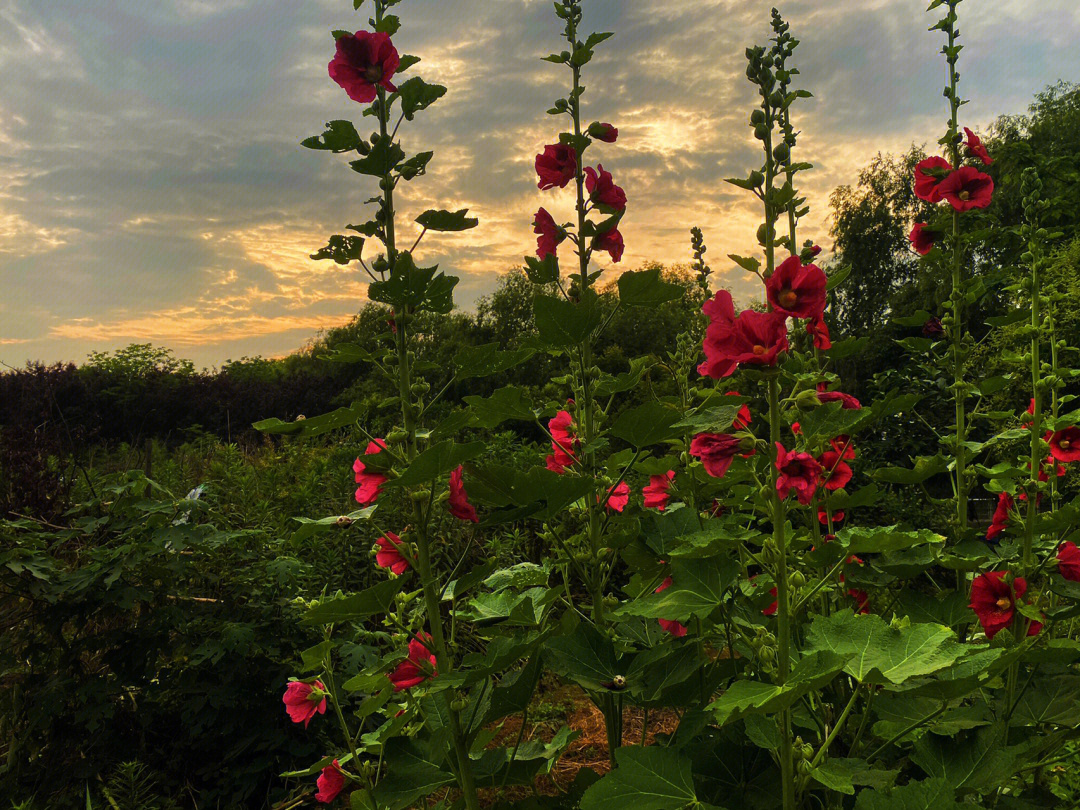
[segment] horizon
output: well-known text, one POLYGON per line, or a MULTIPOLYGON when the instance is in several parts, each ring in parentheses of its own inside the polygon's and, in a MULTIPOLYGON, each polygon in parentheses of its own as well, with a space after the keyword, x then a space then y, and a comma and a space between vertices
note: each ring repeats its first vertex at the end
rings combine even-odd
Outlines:
MULTIPOLYGON (((26 0, 0 0, 0 64, 8 81, 0 89, 0 162, 9 181, 0 195, 0 361, 18 368, 30 360, 84 363, 89 353, 149 342, 207 369, 244 356, 282 357, 298 350, 321 331, 348 322, 365 301, 362 271, 307 258, 352 220, 373 186, 348 170, 343 157, 308 151, 298 144, 334 118, 359 119, 359 108, 326 76, 334 28, 363 29, 367 17, 342 0, 319 0, 299 8, 280 0, 168 0, 152 7, 126 0, 90 7, 63 0, 36 9, 26 0)), ((614 30, 613 47, 598 54, 584 101, 589 119, 612 121, 621 131, 618 145, 602 148, 600 159, 627 191, 626 256, 604 279, 654 260, 669 266, 690 261, 689 227, 702 226, 715 276, 745 300, 752 287, 725 255, 752 252, 758 212, 751 197, 722 179, 745 174, 760 157, 747 124, 753 91, 743 75, 743 48, 768 38, 768 6, 748 0, 691 0, 674 9, 659 0, 591 0, 585 7, 587 30, 614 30)), ((558 130, 544 111, 559 91, 562 73, 539 58, 559 46, 547 0, 462 0, 453 4, 416 3, 394 43, 427 56, 410 74, 448 86, 448 95, 402 132, 407 144, 424 144, 436 151, 429 174, 409 186, 399 208, 409 220, 427 207, 468 208, 481 222, 474 232, 426 237, 419 258, 461 278, 456 303, 467 311, 535 246, 531 215, 542 205, 560 212, 554 193, 537 191, 531 160, 558 130)), ((812 209, 801 230, 829 252, 827 197, 836 186, 850 184, 873 156, 934 142, 946 113, 941 94, 940 38, 928 32, 924 0, 860 0, 841 9, 799 0, 780 7, 801 45, 796 84, 815 94, 798 109, 799 151, 819 158, 802 187, 812 209)), ((1079 79, 1068 55, 1080 35, 1080 10, 1073 0, 1048 0, 1035 10, 1021 0, 1008 0, 962 27, 964 123, 982 133, 998 115, 1024 113, 1035 94, 1056 81, 1079 79)))

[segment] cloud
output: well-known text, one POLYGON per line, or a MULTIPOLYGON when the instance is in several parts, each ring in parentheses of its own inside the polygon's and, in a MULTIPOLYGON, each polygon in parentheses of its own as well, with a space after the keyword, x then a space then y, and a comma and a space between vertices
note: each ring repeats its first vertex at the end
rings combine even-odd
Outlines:
MULTIPOLYGON (((362 202, 375 191, 370 181, 349 171, 344 157, 306 151, 297 144, 336 117, 371 124, 327 77, 331 28, 364 27, 367 14, 355 15, 348 0, 177 0, 108 2, 0 0, 0 172, 0 278, 8 297, 0 307, 0 357, 14 363, 31 356, 70 358, 135 340, 163 342, 206 364, 240 352, 278 354, 301 345, 311 330, 341 323, 367 300, 364 272, 308 258, 331 234, 372 215, 362 202)), ((615 32, 586 71, 587 120, 613 121, 621 130, 620 142, 595 154, 629 192, 625 260, 609 274, 653 259, 671 263, 689 260, 689 227, 704 228, 714 270, 745 299, 758 288, 722 256, 754 253, 758 206, 751 195, 723 182, 761 163, 747 120, 754 94, 744 75, 743 47, 769 38, 766 8, 754 0, 589 0, 585 26, 615 32)), ((425 236, 418 258, 462 277, 457 300, 468 307, 534 247, 531 218, 542 204, 558 218, 570 219, 569 195, 537 191, 531 160, 566 122, 543 113, 566 89, 566 69, 537 59, 562 47, 548 0, 459 0, 402 4, 397 46, 424 59, 413 71, 448 87, 447 97, 401 130, 406 151, 435 150, 429 173, 400 190, 401 239, 416 238, 410 220, 427 208, 470 208, 482 223, 469 233, 425 236)), ((800 155, 816 165, 802 180, 811 208, 799 234, 827 245, 827 195, 877 153, 935 140, 942 121, 940 37, 926 33, 925 0, 856 0, 842 4, 792 0, 782 10, 803 43, 797 53, 801 82, 816 94, 797 108, 800 155)), ((1080 11, 1073 0, 1002 0, 991 13, 965 12, 961 72, 969 119, 982 126, 999 113, 1020 111, 1043 85, 1071 74, 1071 44, 1080 38, 1080 11)))

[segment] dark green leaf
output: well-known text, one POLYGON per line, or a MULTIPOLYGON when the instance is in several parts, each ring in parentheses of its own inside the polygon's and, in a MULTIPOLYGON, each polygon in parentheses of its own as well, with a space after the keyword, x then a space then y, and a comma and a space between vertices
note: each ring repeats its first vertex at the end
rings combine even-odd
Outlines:
POLYGON ((638 307, 656 307, 668 302, 680 299, 685 295, 685 288, 680 284, 662 280, 660 268, 645 270, 624 272, 617 281, 620 303, 625 306, 638 307))
POLYGON ((349 162, 352 169, 361 174, 369 176, 381 177, 389 174, 405 157, 405 153, 397 143, 386 138, 380 140, 371 150, 369 154, 360 159, 349 162))
POLYGON ((305 613, 301 623, 319 625, 343 622, 357 622, 385 612, 391 607, 394 599, 404 586, 404 576, 385 580, 366 590, 349 596, 324 600, 316 604, 305 613))
POLYGON ((457 380, 462 381, 476 377, 484 377, 504 373, 530 359, 536 352, 530 348, 502 351, 498 343, 490 343, 477 346, 464 348, 457 353, 454 360, 457 370, 457 380))
POLYGON ((566 347, 579 344, 588 339, 601 322, 602 316, 594 297, 587 297, 577 304, 565 300, 544 296, 537 296, 534 301, 534 311, 536 326, 541 340, 553 347, 566 347))
POLYGON ((421 226, 429 230, 444 232, 457 232, 475 228, 478 224, 478 219, 467 217, 468 209, 463 209, 454 212, 443 210, 428 210, 415 219, 421 226))
POLYGON ((641 747, 635 746, 616 749, 616 760, 618 767, 586 791, 580 803, 581 810, 681 810, 697 801, 689 760, 673 750, 657 746, 641 747))
POLYGON ((447 474, 465 462, 477 457, 485 451, 486 446, 482 441, 465 444, 458 444, 451 441, 444 441, 429 448, 416 457, 405 471, 398 477, 385 483, 385 488, 404 487, 412 487, 427 484, 442 476, 447 474))
POLYGON ((679 431, 673 427, 679 420, 680 412, 657 401, 653 401, 623 412, 609 430, 611 435, 639 448, 645 447, 679 436, 679 431))
POLYGON ((335 120, 326 123, 327 130, 321 135, 308 138, 302 141, 301 145, 306 148, 316 150, 326 150, 339 153, 355 150, 360 143, 361 139, 353 124, 346 120, 335 120))

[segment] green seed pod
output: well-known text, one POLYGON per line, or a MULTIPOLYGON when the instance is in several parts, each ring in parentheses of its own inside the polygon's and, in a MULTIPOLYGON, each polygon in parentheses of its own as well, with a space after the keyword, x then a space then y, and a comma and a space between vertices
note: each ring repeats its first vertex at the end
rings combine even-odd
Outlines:
POLYGON ((799 571, 795 571, 790 574, 789 581, 792 586, 797 589, 803 587, 806 583, 806 577, 799 571))

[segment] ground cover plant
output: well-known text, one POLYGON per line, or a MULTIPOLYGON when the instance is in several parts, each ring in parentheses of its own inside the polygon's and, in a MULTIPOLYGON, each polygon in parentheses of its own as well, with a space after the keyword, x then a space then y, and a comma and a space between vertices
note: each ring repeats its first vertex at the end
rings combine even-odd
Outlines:
MULTIPOLYGON (((934 283, 926 308, 892 308, 896 356, 855 397, 842 373, 874 350, 875 335, 845 332, 868 320, 848 286, 861 243, 850 240, 851 261, 822 268, 799 179, 814 167, 799 145, 799 41, 776 9, 769 43, 746 48, 746 75, 757 100, 747 119, 762 161, 729 182, 759 200, 758 255, 728 257, 759 280, 763 305, 737 311, 730 291, 713 289, 704 233, 686 213, 693 263, 681 277, 654 267, 615 273, 625 247, 619 223, 637 201, 619 182, 619 125, 589 116, 588 65, 614 35, 589 30, 584 0, 556 0, 550 62, 566 84, 547 112, 551 138, 536 153, 536 244, 513 286, 528 307, 528 329, 468 345, 452 342, 454 278, 422 260, 425 237, 476 227, 467 209, 412 211, 407 192, 437 157, 406 139, 409 124, 447 91, 419 76, 424 63, 394 46, 408 19, 404 0, 354 0, 362 25, 333 32, 328 75, 358 106, 357 121, 335 120, 303 146, 346 158, 372 213, 313 256, 369 273, 367 329, 319 348, 322 363, 366 370, 362 391, 321 411, 257 420, 265 444, 208 461, 197 473, 233 483, 183 496, 183 463, 202 464, 190 447, 145 473, 58 475, 85 503, 3 521, 5 597, 17 610, 4 678, 30 668, 5 694, 12 706, 6 777, 39 796, 78 735, 103 729, 153 745, 194 724, 228 756, 178 748, 176 803, 195 806, 333 806, 380 810, 489 807, 676 810, 1042 808, 1077 800, 1057 766, 1077 759, 1080 574, 1076 497, 1066 480, 1080 453, 1080 412, 1072 407, 1067 275, 1077 268, 1057 191, 1035 166, 993 176, 997 156, 963 119, 958 0, 933 0, 927 12, 945 64, 945 129, 932 154, 911 159, 903 185, 917 220, 907 234, 911 273, 934 283), (627 340, 618 325, 653 313, 685 313, 664 349, 627 340), (1007 234, 991 217, 1002 193, 1020 206, 1007 234), (355 509, 332 514, 332 493, 350 475, 355 509)), ((88 744, 76 773, 79 806, 167 806, 156 775, 134 761, 108 762, 102 738, 88 744)), ((851 218, 860 207, 850 196, 836 203, 851 218)))

